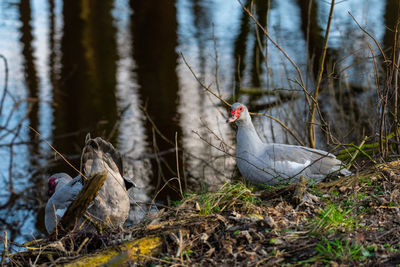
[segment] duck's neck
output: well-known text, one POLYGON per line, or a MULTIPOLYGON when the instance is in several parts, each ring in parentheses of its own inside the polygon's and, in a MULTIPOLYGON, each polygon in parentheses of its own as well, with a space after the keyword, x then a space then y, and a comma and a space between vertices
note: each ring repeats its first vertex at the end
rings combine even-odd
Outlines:
POLYGON ((238 128, 237 135, 237 149, 238 151, 243 150, 252 151, 256 151, 260 148, 263 143, 260 138, 256 131, 254 126, 250 118, 248 119, 250 120, 242 121, 237 123, 238 128))

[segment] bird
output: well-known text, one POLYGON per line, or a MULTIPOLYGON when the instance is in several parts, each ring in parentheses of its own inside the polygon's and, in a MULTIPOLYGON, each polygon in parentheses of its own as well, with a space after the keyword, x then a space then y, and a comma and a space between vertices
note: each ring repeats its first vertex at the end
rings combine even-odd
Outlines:
POLYGON ((48 233, 53 231, 70 205, 75 199, 82 189, 85 182, 86 178, 96 173, 107 171, 107 176, 103 185, 99 190, 97 195, 87 210, 87 214, 95 221, 100 222, 105 222, 108 226, 116 228, 121 227, 128 218, 130 207, 130 203, 127 190, 136 185, 123 175, 123 161, 119 152, 115 150, 112 144, 99 137, 92 139, 88 133, 85 140, 85 145, 82 151, 81 160, 80 172, 84 177, 80 174, 74 178, 65 173, 58 173, 51 175, 48 179, 48 191, 49 199, 45 208, 45 226, 48 233))
POLYGON ((346 176, 353 174, 344 167, 343 163, 332 154, 322 150, 295 145, 272 143, 264 143, 260 138, 252 122, 248 109, 244 104, 238 103, 231 104, 231 112, 226 122, 231 123, 235 122, 237 126, 236 143, 236 156, 237 166, 241 174, 245 179, 254 184, 265 185, 274 185, 291 183, 300 181, 301 176, 316 183, 320 182, 329 175, 334 174, 346 176))

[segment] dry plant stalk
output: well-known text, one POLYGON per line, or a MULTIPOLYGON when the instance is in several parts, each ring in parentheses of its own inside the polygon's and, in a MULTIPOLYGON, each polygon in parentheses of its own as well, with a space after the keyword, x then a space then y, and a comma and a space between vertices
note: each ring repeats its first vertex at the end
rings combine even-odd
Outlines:
MULTIPOLYGON (((396 147, 397 153, 400 153, 400 140, 398 127, 398 79, 399 71, 398 71, 400 60, 400 38, 399 34, 400 16, 398 16, 395 29, 394 36, 393 51, 391 63, 390 68, 389 77, 387 82, 387 86, 392 88, 393 96, 394 97, 393 104, 393 112, 395 129, 394 134, 395 132, 396 147)), ((388 142, 386 142, 386 146, 388 149, 388 142)), ((400 6, 398 12, 400 15, 400 6)))
POLYGON ((180 173, 179 168, 179 159, 178 142, 178 137, 177 139, 178 134, 179 133, 175 132, 175 141, 176 163, 177 175, 179 187, 180 192, 182 199, 184 196, 183 191, 182 189, 180 173))
POLYGON ((1 266, 4 266, 6 255, 7 257, 8 249, 8 242, 7 231, 4 231, 4 249, 2 255, 1 266))
POLYGON ((322 77, 322 75, 324 71, 324 67, 327 49, 329 35, 331 23, 333 15, 334 6, 335 4, 335 0, 332 0, 330 10, 327 27, 325 32, 325 36, 323 52, 320 64, 320 67, 313 99, 314 99, 311 109, 310 113, 309 122, 309 127, 308 132, 309 136, 309 142, 311 147, 314 148, 316 147, 315 133, 315 129, 314 120, 316 108, 318 104, 318 99, 322 77))
MULTIPOLYGON (((398 31, 400 20, 400 16, 396 24, 395 35, 395 40, 393 50, 394 51, 392 68, 394 71, 393 75, 394 83, 393 81, 394 87, 393 89, 394 93, 394 123, 397 128, 398 126, 398 76, 399 74, 398 69, 400 62, 400 52, 399 39, 399 31, 398 31)), ((399 132, 398 130, 395 130, 395 138, 397 145, 397 153, 400 154, 400 149, 399 145, 400 141, 399 132)))

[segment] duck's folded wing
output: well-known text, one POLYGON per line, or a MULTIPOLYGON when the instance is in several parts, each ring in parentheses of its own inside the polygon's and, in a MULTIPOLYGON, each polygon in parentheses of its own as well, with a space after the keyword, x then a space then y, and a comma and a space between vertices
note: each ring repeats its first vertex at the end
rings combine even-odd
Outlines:
POLYGON ((52 232, 55 227, 62 217, 69 206, 76 197, 80 191, 82 187, 79 177, 72 180, 68 183, 55 192, 48 201, 46 205, 45 212, 45 223, 46 229, 49 233, 52 232))
POLYGON ((306 169, 309 174, 327 175, 328 174, 338 170, 342 167, 342 162, 336 158, 333 154, 325 151, 299 146, 279 144, 270 144, 264 153, 266 158, 268 158, 270 162, 273 162, 278 172, 287 173, 290 168, 292 170, 291 174, 296 176, 296 172, 300 173, 306 169))

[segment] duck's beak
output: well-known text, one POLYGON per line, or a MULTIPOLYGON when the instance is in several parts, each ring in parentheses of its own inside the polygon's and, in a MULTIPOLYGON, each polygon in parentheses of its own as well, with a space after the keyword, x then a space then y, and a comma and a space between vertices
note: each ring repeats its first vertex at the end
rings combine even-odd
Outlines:
POLYGON ((227 123, 231 123, 237 120, 239 116, 238 115, 236 111, 237 110, 233 110, 230 115, 229 117, 226 121, 227 123))

